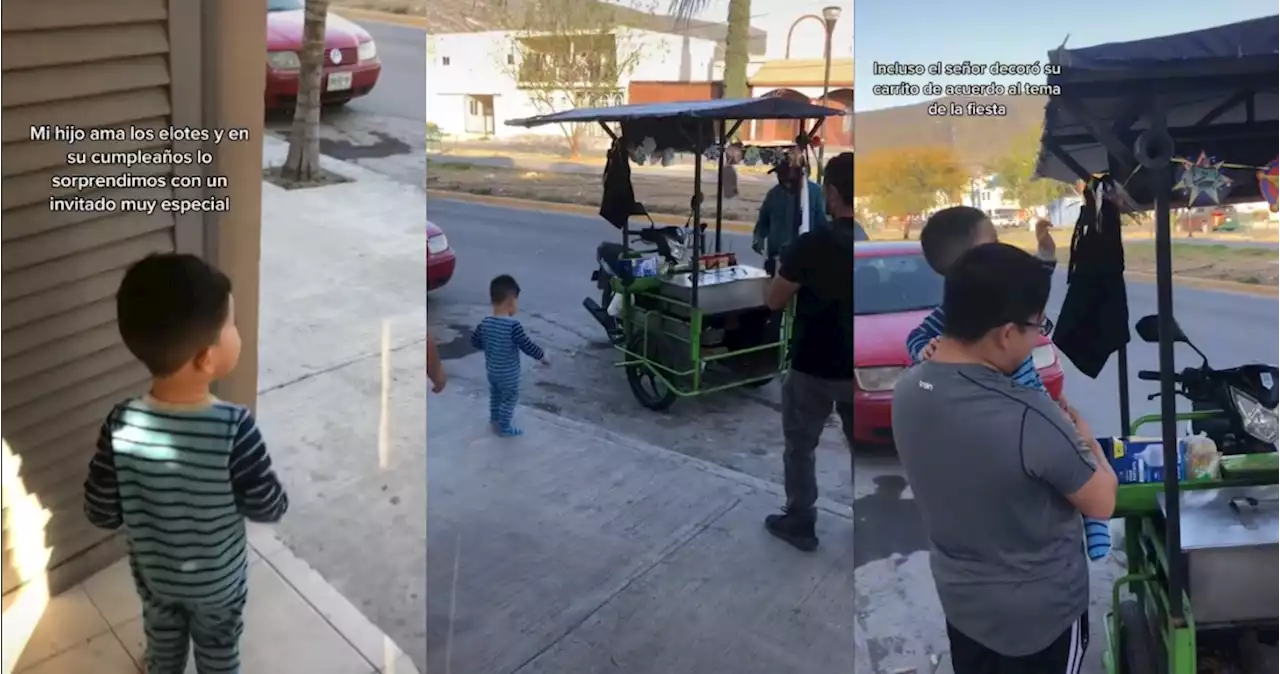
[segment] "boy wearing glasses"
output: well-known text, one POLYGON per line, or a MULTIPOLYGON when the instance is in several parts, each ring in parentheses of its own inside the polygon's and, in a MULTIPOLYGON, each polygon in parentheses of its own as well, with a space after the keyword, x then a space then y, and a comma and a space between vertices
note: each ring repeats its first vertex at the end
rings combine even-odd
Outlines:
MULTIPOLYGON (((957 206, 940 210, 929 218, 920 235, 921 248, 926 261, 940 275, 945 276, 956 260, 970 250, 984 244, 999 242, 996 228, 981 210, 966 206, 957 206)), ((906 346, 913 363, 917 364, 931 357, 944 330, 946 317, 941 306, 924 318, 922 323, 908 335, 906 346)), ((1085 518, 1085 537, 1087 554, 1092 561, 1104 558, 1110 550, 1110 533, 1107 521, 1085 518)), ((1050 223, 1044 219, 1036 222, 1037 257, 1051 278, 1056 266, 1056 245, 1050 233, 1050 223)), ((1031 357, 1027 357, 1011 376, 1016 384, 1048 394, 1031 357)), ((1053 324, 1046 318, 1040 325, 1034 326, 1044 335, 1049 335, 1053 324)))

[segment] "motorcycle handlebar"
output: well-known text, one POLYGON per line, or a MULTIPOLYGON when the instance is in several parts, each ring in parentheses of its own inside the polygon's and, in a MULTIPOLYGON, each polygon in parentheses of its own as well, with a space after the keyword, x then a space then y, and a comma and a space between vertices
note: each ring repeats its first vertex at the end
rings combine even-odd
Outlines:
POLYGON ((1139 380, 1154 381, 1160 381, 1160 373, 1156 371, 1140 370, 1137 374, 1139 380))

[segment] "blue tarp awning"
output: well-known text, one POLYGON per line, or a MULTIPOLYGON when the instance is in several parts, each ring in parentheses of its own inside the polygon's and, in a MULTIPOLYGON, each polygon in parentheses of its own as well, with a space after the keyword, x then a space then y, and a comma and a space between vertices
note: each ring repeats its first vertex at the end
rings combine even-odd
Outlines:
POLYGON ((1062 49, 1051 53, 1051 61, 1076 71, 1105 71, 1120 70, 1135 74, 1156 69, 1185 65, 1189 62, 1200 62, 1222 60, 1239 64, 1240 60, 1257 59, 1261 66, 1275 68, 1277 52, 1277 36, 1280 17, 1272 16, 1185 33, 1126 42, 1105 44, 1077 49, 1062 49))
POLYGON ((630 105, 596 108, 583 108, 545 115, 506 121, 508 126, 529 127, 566 123, 623 122, 665 120, 714 120, 813 119, 844 115, 843 111, 814 104, 777 97, 745 99, 724 99, 630 105))
MULTIPOLYGON (((1120 142, 1131 149, 1138 135, 1149 126, 1144 113, 1156 100, 1165 113, 1168 132, 1175 144, 1175 157, 1194 157, 1201 152, 1232 164, 1262 166, 1275 157, 1280 140, 1277 118, 1277 81, 1280 76, 1280 16, 1271 16, 1174 35, 1074 49, 1060 48, 1049 52, 1049 62, 1061 66, 1061 74, 1047 76, 1046 83, 1060 88, 1060 95, 1050 97, 1045 110, 1044 139, 1056 141, 1065 153, 1089 173, 1114 173, 1114 163, 1105 147, 1095 137, 1090 121, 1114 132, 1120 142), (1089 120, 1076 112, 1087 109, 1089 120)), ((1036 173, 1041 176, 1072 182, 1080 179, 1075 170, 1043 146, 1036 173)), ((1233 200, 1260 199, 1255 181, 1242 176, 1235 182, 1240 194, 1232 193, 1233 200)), ((1134 193, 1138 203, 1150 203, 1150 194, 1134 193)), ((1144 186, 1133 186, 1139 193, 1144 186)))

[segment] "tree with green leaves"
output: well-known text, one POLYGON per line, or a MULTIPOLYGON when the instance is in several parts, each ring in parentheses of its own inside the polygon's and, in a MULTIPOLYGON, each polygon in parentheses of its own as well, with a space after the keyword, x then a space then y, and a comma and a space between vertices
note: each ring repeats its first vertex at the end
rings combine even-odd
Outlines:
POLYGON ((927 213, 943 204, 956 202, 969 182, 969 177, 952 149, 948 145, 899 148, 857 155, 855 162, 855 195, 860 204, 865 204, 868 211, 903 223, 902 237, 905 241, 911 237, 912 225, 927 213))
MULTIPOLYGON (((572 109, 620 104, 625 97, 619 83, 638 65, 642 51, 654 48, 641 42, 638 33, 619 24, 616 5, 578 0, 528 0, 507 18, 513 37, 512 52, 495 55, 501 68, 514 80, 541 115, 572 109)), ((570 157, 579 157, 582 139, 589 129, 583 124, 565 124, 559 126, 566 137, 570 157)))
POLYGON ((1073 193, 1072 186, 1055 180, 1034 177, 1041 145, 1041 130, 1036 128, 1016 137, 1007 152, 998 157, 984 168, 995 176, 994 185, 1002 190, 1006 199, 1017 203, 1022 209, 1033 209, 1047 205, 1062 197, 1073 193))
MULTIPOLYGON (((747 71, 750 56, 749 45, 750 38, 751 0, 729 0, 727 23, 728 27, 726 41, 724 47, 724 97, 729 98, 749 98, 749 88, 747 78, 747 71)), ((680 19, 687 21, 710 6, 712 0, 672 0, 671 11, 680 19)))

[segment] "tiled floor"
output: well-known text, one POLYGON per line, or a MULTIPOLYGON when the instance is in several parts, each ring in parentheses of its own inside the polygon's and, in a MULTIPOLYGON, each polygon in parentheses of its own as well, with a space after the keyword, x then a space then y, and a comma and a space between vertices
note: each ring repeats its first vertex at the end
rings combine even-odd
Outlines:
MULTIPOLYGON (((313 570, 280 544, 268 528, 252 527, 251 534, 250 591, 242 649, 244 674, 419 674, 410 659, 313 570)), ((144 643, 139 604, 126 563, 121 561, 71 590, 51 599, 14 669, 12 674, 140 674, 144 643)), ((194 674, 194 667, 189 663, 187 673, 194 674)))

